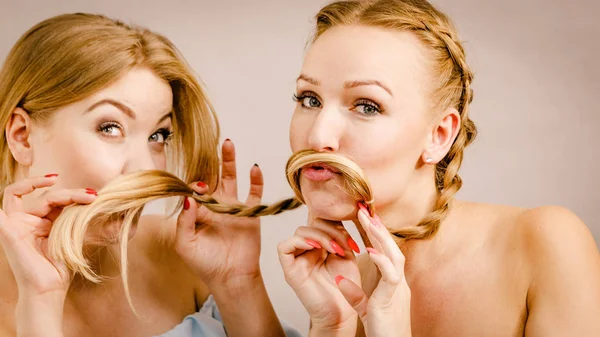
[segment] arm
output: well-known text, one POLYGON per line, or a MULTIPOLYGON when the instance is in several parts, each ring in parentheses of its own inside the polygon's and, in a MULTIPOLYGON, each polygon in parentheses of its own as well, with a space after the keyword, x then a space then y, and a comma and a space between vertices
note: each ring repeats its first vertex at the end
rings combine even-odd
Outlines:
POLYGON ((63 337, 62 322, 63 324, 63 316, 64 296, 43 295, 41 296, 30 296, 26 294, 19 297, 15 311, 17 336, 20 337, 63 337))
POLYGON ((228 336, 285 336, 282 328, 268 295, 261 274, 255 276, 241 277, 229 280, 225 283, 211 290, 217 304, 225 326, 228 336))
POLYGON ((556 207, 545 207, 526 212, 521 218, 520 223, 526 232, 528 247, 527 253, 532 270, 532 281, 528 294, 527 303, 529 314, 525 329, 525 337, 578 336, 600 336, 600 255, 592 236, 583 222, 569 211, 556 207))

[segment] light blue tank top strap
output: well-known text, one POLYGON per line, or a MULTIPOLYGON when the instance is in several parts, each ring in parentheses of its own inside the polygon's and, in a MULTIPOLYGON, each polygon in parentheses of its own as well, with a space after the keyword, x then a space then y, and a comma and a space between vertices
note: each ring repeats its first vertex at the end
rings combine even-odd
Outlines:
MULTIPOLYGON (((157 337, 228 337, 222 323, 222 319, 214 298, 210 295, 199 311, 184 318, 182 322, 171 330, 157 337)), ((281 321, 286 337, 302 337, 302 335, 288 324, 281 321)))

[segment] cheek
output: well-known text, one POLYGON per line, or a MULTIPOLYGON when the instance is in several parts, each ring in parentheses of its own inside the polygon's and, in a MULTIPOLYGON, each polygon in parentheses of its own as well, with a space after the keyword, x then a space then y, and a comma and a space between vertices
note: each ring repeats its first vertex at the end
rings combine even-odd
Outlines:
POLYGON ((56 187, 69 188, 92 188, 98 190, 115 177, 121 174, 125 161, 125 151, 118 145, 105 142, 93 134, 81 132, 73 132, 66 136, 59 135, 44 144, 40 144, 34 164, 35 169, 30 174, 35 175, 42 175, 50 171, 60 174, 56 187))
POLYGON ((374 191, 378 202, 396 198, 402 193, 415 170, 423 147, 422 135, 413 128, 395 126, 391 125, 379 128, 378 132, 371 132, 365 135, 361 141, 353 144, 353 157, 363 169, 374 191))

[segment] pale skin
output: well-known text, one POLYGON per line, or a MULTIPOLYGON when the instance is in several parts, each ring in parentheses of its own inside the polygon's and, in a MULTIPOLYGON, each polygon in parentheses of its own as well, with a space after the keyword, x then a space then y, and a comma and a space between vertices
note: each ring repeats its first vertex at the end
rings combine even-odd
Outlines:
MULTIPOLYGON (((345 300, 340 294, 362 296, 360 291, 348 289, 348 283, 334 287, 337 273, 360 284, 367 298, 382 284, 380 267, 374 265, 372 256, 344 257, 345 265, 327 273, 314 273, 302 284, 290 283, 310 313, 313 336, 376 336, 378 332, 364 331, 363 324, 385 326, 400 332, 392 322, 410 321, 411 330, 397 336, 598 336, 600 331, 600 253, 587 227, 576 215, 561 207, 544 207, 527 209, 454 200, 448 216, 433 239, 408 241, 399 247, 405 259, 404 270, 395 274, 406 282, 410 291, 395 300, 396 309, 353 324, 351 320, 359 311, 345 300), (331 285, 316 298, 309 298, 305 285, 319 281, 331 285), (357 278, 357 264, 361 277, 357 278)), ((434 165, 444 158, 458 132, 461 117, 454 108, 436 112, 431 101, 432 69, 427 60, 427 50, 415 36, 409 33, 362 26, 342 26, 327 30, 308 50, 297 84, 298 103, 291 123, 290 140, 293 152, 305 149, 338 153, 352 158, 363 168, 373 189, 379 221, 392 231, 417 224, 428 212, 435 198, 434 165)), ((344 230, 337 226, 341 220, 352 220, 363 233, 370 225, 360 218, 356 202, 340 189, 341 177, 336 175, 327 181, 312 181, 304 176, 301 185, 312 219, 308 227, 318 228, 329 227, 330 236, 351 255, 344 230)), ((294 261, 283 265, 286 276, 312 270, 319 267, 304 254, 296 252, 294 261)), ((314 238, 315 234, 299 230, 291 240, 299 242, 314 238)), ((341 259, 330 252, 325 259, 341 259)), ((326 248, 326 238, 318 242, 326 248)), ((377 248, 372 240, 366 244, 377 248)), ((379 303, 379 308, 391 306, 379 303)))
MULTIPOLYGON (((74 203, 84 204, 92 202, 101 187, 118 175, 142 169, 165 169, 168 132, 171 128, 173 98, 170 86, 146 68, 135 68, 112 85, 81 101, 57 110, 48 125, 35 124, 22 109, 16 109, 6 130, 12 154, 19 164, 19 180, 6 189, 0 219, 0 237, 3 249, 0 260, 0 336, 146 336, 162 334, 181 322, 184 317, 197 311, 211 292, 215 298, 230 336, 262 335, 267 336, 283 336, 283 332, 266 293, 259 266, 260 240, 260 220, 237 218, 214 214, 192 202, 188 202, 176 221, 159 216, 143 216, 129 242, 129 284, 135 308, 142 318, 136 317, 127 303, 117 261, 118 244, 112 240, 119 226, 108 225, 89 236, 92 265, 108 278, 97 286, 76 276, 72 279, 62 264, 49 260, 45 244, 52 222, 60 212, 61 207, 74 203)), ((237 203, 237 178, 234 145, 227 140, 222 147, 222 179, 214 194, 217 199, 237 203)), ((256 166, 250 170, 250 194, 245 202, 249 205, 259 203, 262 196, 263 181, 260 169, 256 166)), ((190 184, 201 195, 210 189, 200 181, 190 184)))

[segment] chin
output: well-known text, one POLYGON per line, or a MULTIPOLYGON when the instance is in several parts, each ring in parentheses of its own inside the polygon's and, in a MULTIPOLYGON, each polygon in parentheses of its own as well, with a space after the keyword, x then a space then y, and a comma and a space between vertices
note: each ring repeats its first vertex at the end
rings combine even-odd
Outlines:
POLYGON ((314 217, 332 221, 344 221, 356 219, 358 209, 356 200, 342 191, 338 191, 334 193, 324 190, 319 189, 315 190, 309 189, 305 192, 303 188, 303 195, 310 214, 314 217))

